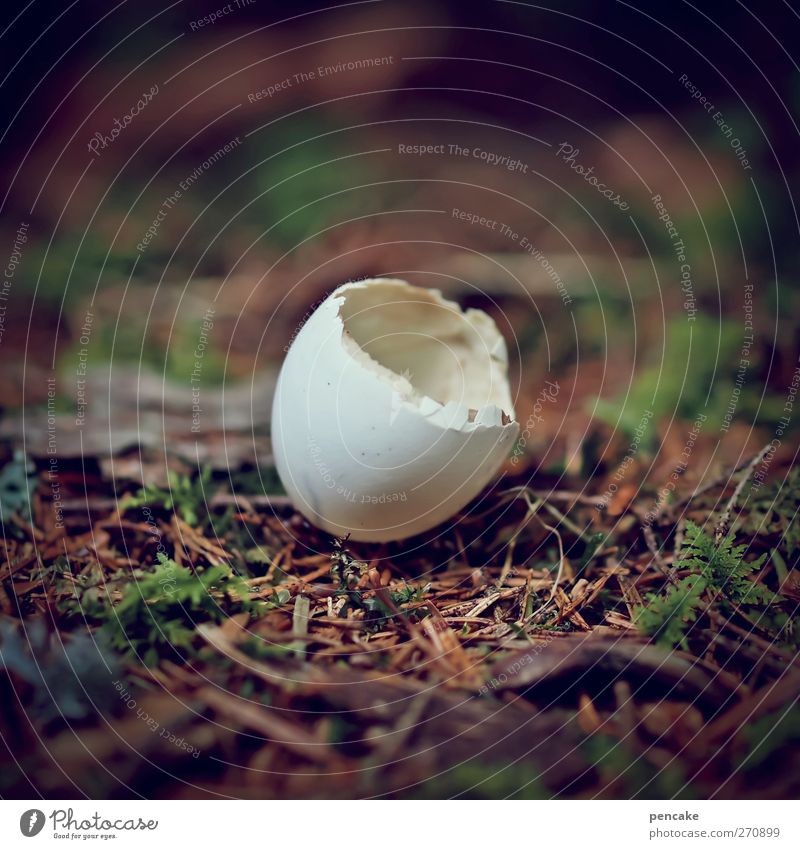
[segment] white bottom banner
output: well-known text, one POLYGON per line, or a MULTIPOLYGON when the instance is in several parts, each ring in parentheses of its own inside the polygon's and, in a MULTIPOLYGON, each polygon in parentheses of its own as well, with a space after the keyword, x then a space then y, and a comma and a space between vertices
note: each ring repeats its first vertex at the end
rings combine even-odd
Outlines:
POLYGON ((100 841, 120 846, 190 845, 196 848, 241 845, 272 846, 322 846, 326 849, 351 849, 369 840, 384 849, 407 849, 409 844, 431 846, 436 839, 468 846, 513 844, 618 849, 648 846, 691 847, 796 847, 800 845, 796 801, 705 801, 682 803, 655 801, 516 801, 512 802, 338 801, 57 801, 0 801, 0 847, 32 846, 36 843, 100 841))

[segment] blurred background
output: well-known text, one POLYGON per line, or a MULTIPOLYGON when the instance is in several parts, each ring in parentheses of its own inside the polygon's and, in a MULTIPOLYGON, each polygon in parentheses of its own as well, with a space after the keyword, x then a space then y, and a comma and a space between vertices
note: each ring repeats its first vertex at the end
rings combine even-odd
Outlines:
MULTIPOLYGON (((32 5, 9 21, 2 37, 9 66, 2 91, 3 245, 15 271, 4 303, 2 405, 6 409, 46 404, 49 374, 57 376, 59 411, 74 413, 80 406, 108 441, 107 365, 113 362, 120 394, 128 366, 169 382, 186 401, 195 343, 207 308, 216 310, 203 369, 203 386, 259 382, 255 375, 275 365, 309 306, 338 283, 357 276, 397 274, 493 312, 509 343, 520 417, 531 406, 547 374, 561 380, 560 415, 532 448, 554 465, 583 462, 588 423, 606 424, 628 437, 646 406, 654 409, 663 440, 673 416, 691 421, 699 410, 713 415, 719 462, 739 455, 754 426, 768 431, 780 416, 798 345, 796 268, 798 218, 791 190, 798 177, 797 112, 800 84, 790 49, 799 21, 787 5, 771 4, 756 17, 744 6, 702 6, 568 2, 551 9, 517 2, 296 4, 289 13, 273 3, 240 3, 32 5), (747 286, 752 285, 753 340, 730 427, 719 430, 737 382, 747 286)), ((116 439, 128 426, 120 406, 116 439)))

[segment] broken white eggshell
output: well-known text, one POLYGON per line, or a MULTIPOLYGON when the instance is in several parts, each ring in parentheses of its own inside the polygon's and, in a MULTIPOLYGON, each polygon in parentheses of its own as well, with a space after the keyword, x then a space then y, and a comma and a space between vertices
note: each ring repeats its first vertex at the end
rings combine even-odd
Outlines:
POLYGON ((354 540, 378 542, 398 540, 426 531, 452 517, 475 497, 496 474, 518 435, 507 375, 507 347, 493 320, 480 309, 463 310, 436 291, 413 286, 399 279, 378 278, 343 284, 327 297, 296 335, 280 372, 272 409, 272 441, 277 472, 296 509, 316 526, 339 537, 349 533, 354 540))

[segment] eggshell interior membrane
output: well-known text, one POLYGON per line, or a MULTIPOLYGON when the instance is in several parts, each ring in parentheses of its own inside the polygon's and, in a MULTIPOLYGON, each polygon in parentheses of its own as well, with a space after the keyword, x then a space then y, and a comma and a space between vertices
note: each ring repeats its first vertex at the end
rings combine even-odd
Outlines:
POLYGON ((466 408, 467 420, 474 418, 483 407, 495 407, 493 418, 499 422, 506 411, 514 412, 506 375, 507 359, 505 343, 491 318, 481 310, 472 309, 462 312, 458 304, 445 300, 439 291, 414 287, 400 280, 386 279, 369 286, 340 287, 343 298, 339 313, 345 327, 345 342, 352 356, 359 357, 359 351, 368 356, 361 359, 369 367, 382 366, 380 373, 410 397, 431 399, 443 405, 456 403, 466 408), (411 389, 403 381, 396 381, 404 376, 411 389))
POLYGON ((478 310, 462 311, 457 304, 445 300, 438 291, 414 287, 401 280, 379 278, 345 284, 333 292, 315 311, 297 335, 287 355, 276 388, 272 420, 273 449, 278 473, 296 508, 314 524, 338 536, 349 533, 355 540, 384 541, 401 539, 420 533, 449 519, 475 497, 495 475, 518 435, 507 377, 506 344, 490 317, 478 310))

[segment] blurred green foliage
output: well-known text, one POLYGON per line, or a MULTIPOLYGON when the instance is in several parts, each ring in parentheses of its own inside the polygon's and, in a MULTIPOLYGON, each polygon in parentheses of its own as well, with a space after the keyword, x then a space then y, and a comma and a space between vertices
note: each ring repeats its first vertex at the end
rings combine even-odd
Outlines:
POLYGON ((551 795, 543 785, 541 777, 541 770, 537 768, 535 763, 528 759, 511 764, 495 763, 480 763, 474 760, 466 761, 430 779, 419 786, 414 794, 417 799, 511 799, 522 800, 547 799, 551 795))
POLYGON ((630 798, 638 796, 649 799, 693 799, 697 795, 686 779, 685 771, 678 759, 672 759, 666 767, 658 767, 647 758, 648 752, 640 753, 628 739, 618 740, 609 735, 595 734, 585 740, 582 747, 588 759, 610 784, 617 785, 609 795, 630 798))
POLYGON ((366 203, 370 196, 369 190, 353 188, 381 178, 368 155, 357 156, 358 151, 342 144, 342 134, 337 134, 325 123, 296 120, 277 124, 262 132, 264 138, 260 161, 254 173, 256 195, 254 212, 271 242, 286 250, 294 249, 304 240, 318 234, 325 228, 352 217, 378 211, 386 202, 390 187, 382 193, 379 207, 370 210, 366 203))
POLYGON ((191 651, 197 638, 197 623, 226 621, 233 611, 248 611, 257 607, 267 607, 264 603, 251 601, 249 586, 225 564, 195 569, 182 568, 162 554, 158 554, 158 562, 152 573, 146 573, 125 587, 121 601, 108 611, 103 631, 114 648, 139 658, 147 666, 157 665, 164 655, 176 651, 191 651))
MULTIPOLYGON (((632 438, 646 411, 652 411, 655 422, 678 420, 692 421, 701 415, 708 417, 704 425, 709 429, 719 429, 733 397, 743 333, 742 325, 730 319, 717 319, 699 312, 692 323, 683 313, 668 320, 663 344, 646 349, 646 361, 638 371, 627 392, 610 399, 595 399, 589 402, 597 417, 632 438)), ((779 416, 783 403, 779 397, 761 399, 762 385, 755 377, 759 361, 757 348, 753 348, 736 405, 736 415, 754 418, 761 423, 775 422, 779 416)), ((654 447, 658 434, 652 427, 645 430, 641 443, 648 448, 654 447)))

